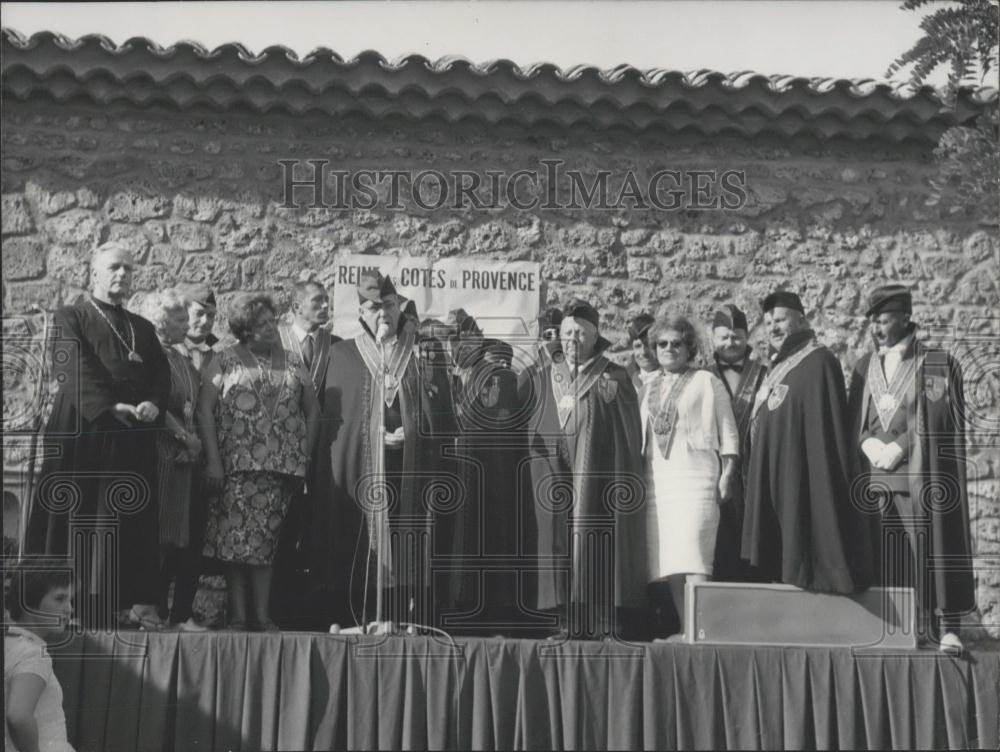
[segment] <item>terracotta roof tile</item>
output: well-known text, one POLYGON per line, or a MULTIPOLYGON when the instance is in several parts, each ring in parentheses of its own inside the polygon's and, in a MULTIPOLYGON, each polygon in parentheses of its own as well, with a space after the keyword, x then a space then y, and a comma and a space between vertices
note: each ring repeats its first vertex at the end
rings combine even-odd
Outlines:
POLYGON ((147 39, 135 36, 119 46, 99 34, 73 39, 45 31, 27 37, 5 28, 0 39, 2 94, 22 99, 41 94, 62 101, 83 97, 98 103, 123 101, 142 106, 158 104, 182 109, 204 105, 221 110, 241 106, 257 111, 320 112, 331 115, 362 114, 373 117, 439 118, 452 123, 467 119, 490 123, 511 122, 531 127, 542 123, 681 132, 799 135, 934 142, 946 127, 969 122, 998 97, 996 88, 963 89, 954 110, 945 104, 937 90, 873 82, 701 71, 689 73, 660 69, 641 70, 625 65, 604 70, 584 65, 563 69, 548 63, 520 66, 506 59, 475 64, 458 56, 432 60, 414 54, 391 61, 370 50, 348 60, 322 47, 301 58, 284 46, 272 46, 255 55, 239 44, 227 44, 211 50, 190 41, 164 48, 147 39))

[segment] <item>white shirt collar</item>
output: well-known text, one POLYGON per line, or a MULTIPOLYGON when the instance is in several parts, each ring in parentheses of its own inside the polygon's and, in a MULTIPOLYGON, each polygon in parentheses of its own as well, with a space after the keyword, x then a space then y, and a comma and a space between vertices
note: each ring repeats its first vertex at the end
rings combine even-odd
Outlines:
POLYGON ((189 350, 196 350, 202 352, 207 352, 212 350, 212 347, 207 344, 204 339, 200 342, 196 342, 186 337, 184 341, 184 346, 189 350))
POLYGON ((302 343, 310 333, 296 321, 292 321, 291 329, 295 336, 298 343, 302 343))
POLYGON ((891 352, 895 354, 903 355, 910 346, 915 335, 911 332, 894 345, 890 347, 884 347, 879 348, 879 355, 885 355, 891 352))

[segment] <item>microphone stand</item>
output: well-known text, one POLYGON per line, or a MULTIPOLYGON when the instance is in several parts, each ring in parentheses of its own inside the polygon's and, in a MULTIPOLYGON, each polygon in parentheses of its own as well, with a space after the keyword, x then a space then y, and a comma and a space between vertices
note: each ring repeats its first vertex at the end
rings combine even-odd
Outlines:
POLYGON ((384 600, 385 578, 384 572, 385 552, 384 530, 388 492, 386 486, 385 463, 385 403, 387 374, 386 369, 385 336, 379 341, 381 383, 379 391, 378 413, 379 446, 375 460, 375 474, 381 498, 376 515, 376 608, 375 624, 376 633, 384 633, 388 631, 388 626, 384 621, 384 600))

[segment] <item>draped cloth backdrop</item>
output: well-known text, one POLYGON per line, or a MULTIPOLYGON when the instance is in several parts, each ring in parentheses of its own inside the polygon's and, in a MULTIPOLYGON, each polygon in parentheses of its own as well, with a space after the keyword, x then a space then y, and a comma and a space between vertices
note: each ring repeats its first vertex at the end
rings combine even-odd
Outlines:
POLYGON ((119 637, 86 635, 53 650, 55 668, 64 689, 70 740, 78 750, 190 750, 359 749, 698 749, 997 748, 1000 743, 1000 647, 995 645, 952 658, 928 651, 862 655, 845 648, 784 648, 658 644, 634 646, 572 642, 560 645, 526 640, 472 639, 456 641, 457 649, 436 638, 333 637, 315 634, 129 634, 119 637))

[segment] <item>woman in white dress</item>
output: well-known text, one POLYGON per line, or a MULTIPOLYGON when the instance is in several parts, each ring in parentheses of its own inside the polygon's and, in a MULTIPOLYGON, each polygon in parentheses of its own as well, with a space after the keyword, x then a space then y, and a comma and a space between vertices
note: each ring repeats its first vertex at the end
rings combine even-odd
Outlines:
POLYGON ((729 398, 722 382, 710 372, 691 365, 698 348, 695 327, 681 316, 655 323, 649 335, 662 371, 640 391, 640 409, 644 435, 643 444, 647 481, 648 515, 648 552, 654 598, 663 598, 664 582, 684 625, 684 583, 704 581, 711 577, 720 503, 728 498, 738 455, 738 434, 729 398))

